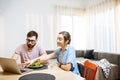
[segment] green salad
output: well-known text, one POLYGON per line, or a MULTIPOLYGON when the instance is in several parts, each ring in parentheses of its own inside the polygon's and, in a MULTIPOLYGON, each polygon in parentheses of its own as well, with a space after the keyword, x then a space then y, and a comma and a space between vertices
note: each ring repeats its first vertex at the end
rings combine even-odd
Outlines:
POLYGON ((29 66, 29 68, 38 68, 43 66, 44 65, 39 62, 41 61, 36 60, 38 61, 36 61, 29 66))

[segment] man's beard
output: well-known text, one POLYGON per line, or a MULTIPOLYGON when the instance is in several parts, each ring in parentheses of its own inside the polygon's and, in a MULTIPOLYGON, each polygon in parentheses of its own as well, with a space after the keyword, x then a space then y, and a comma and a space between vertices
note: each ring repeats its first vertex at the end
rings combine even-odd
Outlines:
POLYGON ((37 44, 31 45, 31 44, 27 44, 29 50, 33 49, 33 47, 37 44))

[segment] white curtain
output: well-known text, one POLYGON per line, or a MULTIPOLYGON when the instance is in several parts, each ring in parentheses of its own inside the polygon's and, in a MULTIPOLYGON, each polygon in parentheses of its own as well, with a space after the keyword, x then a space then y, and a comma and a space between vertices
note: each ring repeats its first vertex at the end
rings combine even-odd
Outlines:
POLYGON ((72 8, 66 7, 57 6, 57 29, 58 31, 62 30, 66 30, 70 32, 72 36, 72 45, 74 45, 76 49, 96 49, 94 50, 98 51, 115 52, 120 53, 120 36, 119 38, 120 30, 120 22, 119 24, 120 18, 120 0, 103 0, 103 1, 94 5, 87 7, 85 10, 81 9, 72 8))
POLYGON ((85 37, 86 39, 85 35, 86 37, 85 32, 86 28, 85 25, 84 14, 84 10, 82 9, 77 8, 73 8, 65 6, 56 6, 57 14, 57 30, 58 32, 63 31, 68 31, 70 33, 71 37, 71 46, 72 44, 75 48, 76 49, 83 49, 87 46, 84 45, 86 44, 85 41, 86 40, 85 37))
POLYGON ((115 44, 116 52, 120 53, 120 0, 114 0, 116 1, 115 4, 115 44))
POLYGON ((57 34, 54 29, 54 25, 55 27, 54 22, 54 16, 52 15, 42 15, 44 14, 40 15, 42 14, 33 13, 29 13, 27 14, 26 12, 25 19, 25 24, 26 32, 31 31, 29 30, 34 30, 38 32, 39 35, 38 39, 40 40, 38 41, 41 45, 41 46, 47 50, 53 49, 57 48, 56 47, 55 43, 56 44, 55 36, 56 38, 55 34, 57 34))
POLYGON ((88 25, 88 37, 87 37, 89 41, 88 42, 87 44, 88 48, 92 48, 91 47, 98 51, 102 51, 115 52, 115 29, 114 31, 115 27, 114 22, 115 21, 114 16, 114 1, 112 0, 105 0, 107 1, 103 1, 103 2, 92 6, 87 8, 86 11, 87 20, 88 24, 87 27, 88 25))

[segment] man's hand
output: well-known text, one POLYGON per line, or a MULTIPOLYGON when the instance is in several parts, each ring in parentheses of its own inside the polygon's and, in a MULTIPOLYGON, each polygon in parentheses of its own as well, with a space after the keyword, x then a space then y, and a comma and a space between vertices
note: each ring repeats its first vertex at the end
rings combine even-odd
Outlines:
POLYGON ((24 63, 25 67, 29 67, 33 62, 34 64, 34 60, 29 60, 24 63))
POLYGON ((28 63, 21 63, 17 65, 21 68, 23 68, 27 67, 28 63))

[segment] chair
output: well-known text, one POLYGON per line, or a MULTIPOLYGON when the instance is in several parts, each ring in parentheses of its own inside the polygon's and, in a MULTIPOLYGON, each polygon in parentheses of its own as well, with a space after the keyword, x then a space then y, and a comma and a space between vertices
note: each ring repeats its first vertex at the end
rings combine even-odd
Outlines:
POLYGON ((96 73, 98 66, 91 62, 87 60, 87 61, 84 62, 84 78, 87 80, 94 80, 95 78, 96 73))

